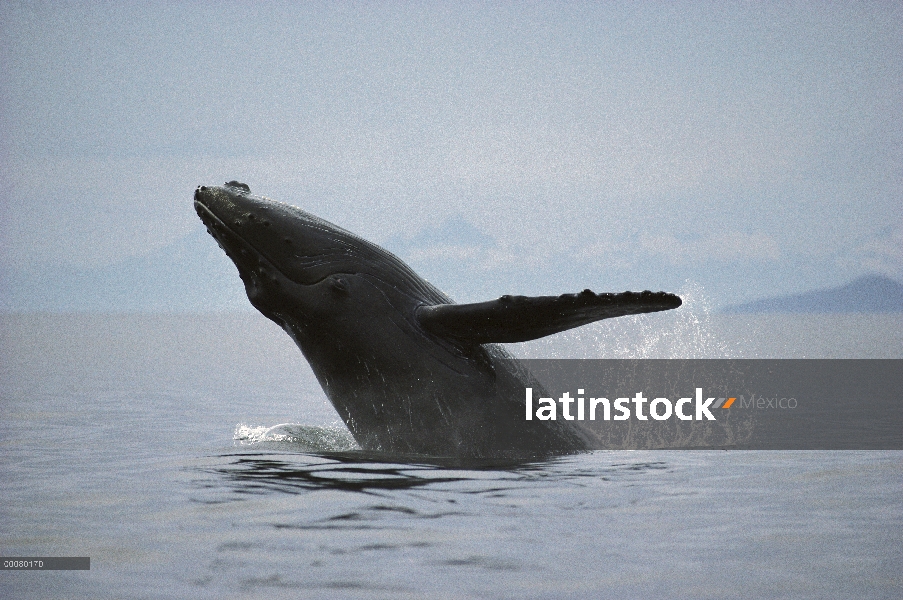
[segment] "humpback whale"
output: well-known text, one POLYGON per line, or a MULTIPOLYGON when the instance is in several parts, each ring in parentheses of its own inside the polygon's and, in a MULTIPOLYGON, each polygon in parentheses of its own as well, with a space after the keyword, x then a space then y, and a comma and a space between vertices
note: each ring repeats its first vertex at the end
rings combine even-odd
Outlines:
POLYGON ((197 186, 193 204, 200 219, 236 266, 252 306, 287 332, 300 348, 331 403, 363 450, 394 454, 467 459, 521 459, 571 453, 588 449, 587 437, 565 420, 525 420, 525 389, 532 386, 534 396, 548 396, 537 381, 498 343, 524 342, 607 318, 672 309, 681 305, 680 297, 662 292, 581 293, 539 297, 507 296, 481 303, 457 304, 392 253, 350 232, 291 205, 252 194, 247 184, 231 181, 221 186, 197 186))

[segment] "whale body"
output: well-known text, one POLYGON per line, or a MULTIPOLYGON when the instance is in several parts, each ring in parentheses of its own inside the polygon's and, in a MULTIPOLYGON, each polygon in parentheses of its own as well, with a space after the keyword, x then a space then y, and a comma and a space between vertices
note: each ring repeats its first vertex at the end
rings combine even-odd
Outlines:
POLYGON ((588 439, 565 420, 525 419, 525 389, 531 387, 535 398, 549 395, 499 343, 528 341, 606 318, 672 309, 681 305, 680 297, 662 292, 597 294, 585 289, 582 293, 539 297, 509 296, 476 304, 457 304, 389 251, 296 207, 251 194, 249 186, 232 180, 222 186, 199 186, 194 193, 194 208, 209 232, 236 265, 251 304, 290 335, 307 359, 322 388, 360 446, 365 450, 392 454, 481 459, 520 459, 578 452, 588 449, 588 439))

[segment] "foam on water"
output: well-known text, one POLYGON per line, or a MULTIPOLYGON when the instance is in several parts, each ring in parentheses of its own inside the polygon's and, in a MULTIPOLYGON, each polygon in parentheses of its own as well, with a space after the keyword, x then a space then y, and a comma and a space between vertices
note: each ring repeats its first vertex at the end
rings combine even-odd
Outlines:
POLYGON ((255 426, 243 424, 236 425, 232 439, 241 446, 273 443, 288 444, 298 451, 309 452, 342 452, 360 449, 350 432, 342 425, 315 426, 292 423, 284 423, 271 426, 255 426))

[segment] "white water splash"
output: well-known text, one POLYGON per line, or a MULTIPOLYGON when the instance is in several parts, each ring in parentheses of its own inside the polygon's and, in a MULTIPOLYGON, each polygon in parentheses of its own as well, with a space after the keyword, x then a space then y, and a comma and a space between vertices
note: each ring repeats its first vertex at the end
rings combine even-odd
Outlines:
POLYGON ((682 306, 674 310, 604 320, 530 343, 509 347, 518 356, 524 358, 571 358, 654 359, 726 358, 729 354, 729 344, 714 333, 715 329, 712 322, 712 305, 699 284, 688 281, 678 294, 683 301, 682 306))
POLYGON ((360 449, 350 432, 343 426, 314 426, 288 423, 271 426, 253 426, 242 424, 236 426, 233 437, 234 441, 241 445, 254 445, 264 443, 282 443, 291 444, 301 451, 328 452, 340 452, 360 449))
MULTIPOLYGON (((619 327, 623 334, 613 336, 611 331, 604 332, 604 337, 600 336, 597 348, 601 355, 616 358, 627 358, 650 359, 654 358, 675 359, 724 358, 728 353, 727 343, 715 336, 711 318, 712 306, 699 284, 689 282, 678 292, 683 301, 681 308, 663 313, 629 316, 628 335, 624 340, 624 327, 619 327), (611 340, 616 342, 615 348, 610 348, 611 340)), ((618 324, 610 322, 601 324, 615 330, 618 324)))

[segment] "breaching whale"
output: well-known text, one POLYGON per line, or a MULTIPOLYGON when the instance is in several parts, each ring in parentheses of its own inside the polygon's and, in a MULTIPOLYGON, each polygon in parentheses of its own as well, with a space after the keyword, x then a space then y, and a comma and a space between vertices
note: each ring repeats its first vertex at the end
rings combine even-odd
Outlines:
POLYGON ((682 304, 679 297, 662 292, 597 294, 590 291, 547 297, 503 296, 493 301, 458 305, 390 252, 339 227, 288 204, 253 195, 248 185, 232 180, 222 186, 199 186, 194 193, 194 208, 209 232, 236 265, 251 304, 291 335, 310 364, 325 393, 361 447, 370 451, 468 459, 519 459, 577 452, 589 448, 584 434, 564 420, 525 420, 524 411, 525 388, 533 387, 535 397, 548 396, 524 368, 497 343, 528 341, 610 317, 674 309, 682 304))

